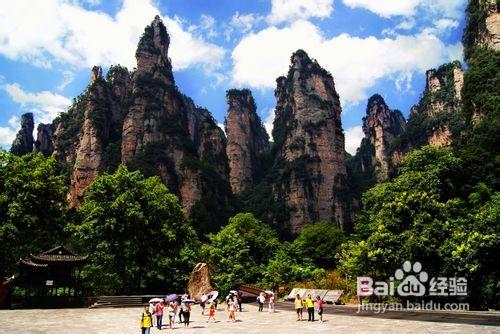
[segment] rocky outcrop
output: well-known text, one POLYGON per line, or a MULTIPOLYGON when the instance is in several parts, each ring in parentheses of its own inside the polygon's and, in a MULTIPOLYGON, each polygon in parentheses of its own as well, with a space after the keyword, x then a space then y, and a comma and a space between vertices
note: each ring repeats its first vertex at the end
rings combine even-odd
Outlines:
POLYGON ((210 293, 213 289, 211 283, 209 267, 206 263, 198 263, 194 268, 190 276, 188 284, 188 291, 191 298, 196 300, 200 300, 202 295, 210 293))
POLYGON ((37 128, 37 138, 35 142, 34 152, 36 153, 40 152, 46 157, 51 156, 54 150, 53 139, 55 128, 53 124, 44 124, 40 123, 37 128))
POLYGON ((260 166, 259 163, 259 155, 269 148, 269 138, 256 111, 256 106, 251 92, 247 89, 239 90, 233 89, 226 92, 226 100, 229 106, 226 118, 227 149, 226 150, 229 161, 230 175, 230 182, 233 193, 238 194, 253 184, 255 175, 260 166))
POLYGON ((278 78, 275 96, 277 101, 273 133, 274 143, 273 151, 276 152, 275 170, 278 169, 278 179, 274 181, 273 192, 276 199, 282 198, 289 217, 291 233, 298 233, 305 223, 318 220, 334 222, 343 228, 345 216, 345 202, 343 196, 346 186, 346 169, 344 139, 341 123, 341 107, 332 76, 302 50, 298 50, 291 57, 291 66, 287 76, 278 78))
POLYGON ((456 61, 455 62, 442 65, 437 69, 431 69, 426 72, 426 87, 422 95, 418 104, 412 108, 409 117, 406 131, 399 136, 392 148, 393 164, 396 165, 402 160, 402 154, 425 145, 444 146, 453 145, 455 138, 460 135, 460 128, 463 121, 460 113, 461 105, 461 95, 464 79, 464 74, 460 62, 456 61))
MULTIPOLYGON (((162 20, 157 16, 146 29, 139 42, 136 54, 137 68, 131 79, 130 106, 123 120, 121 148, 121 162, 127 164, 133 169, 140 169, 146 175, 158 174, 171 190, 180 195, 182 204, 188 216, 201 220, 206 219, 219 220, 218 224, 224 222, 218 214, 226 214, 231 195, 228 182, 228 166, 226 152, 226 140, 223 132, 207 110, 196 106, 192 100, 180 93, 175 83, 168 53, 170 39, 162 20)), ((215 229, 217 225, 210 227, 204 226, 201 230, 215 229)))
POLYGON ((358 165, 354 167, 361 173, 368 174, 369 179, 373 174, 378 182, 387 179, 388 175, 393 164, 392 160, 394 155, 395 159, 399 160, 399 156, 395 153, 391 153, 391 145, 395 138, 400 135, 405 131, 406 125, 405 119, 399 110, 390 110, 383 98, 378 93, 369 98, 366 110, 366 115, 363 119, 363 127, 364 137, 354 159, 358 165))
POLYGON ((76 154, 71 181, 69 197, 70 202, 74 205, 79 205, 83 199, 87 188, 91 183, 104 169, 103 152, 109 138, 110 125, 110 108, 107 84, 102 77, 102 71, 100 67, 94 67, 91 72, 91 81, 87 93, 87 100, 83 125, 78 143, 76 147, 76 154))
POLYGON ((16 136, 12 144, 10 151, 14 154, 19 155, 23 155, 29 153, 33 151, 34 138, 33 137, 34 124, 33 113, 26 113, 21 116, 21 127, 16 136))

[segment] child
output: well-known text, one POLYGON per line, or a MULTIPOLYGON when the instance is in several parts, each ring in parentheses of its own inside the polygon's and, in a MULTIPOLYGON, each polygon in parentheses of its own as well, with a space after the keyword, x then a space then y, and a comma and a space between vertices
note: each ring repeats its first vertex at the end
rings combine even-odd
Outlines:
POLYGON ((209 305, 209 318, 207 320, 207 324, 211 318, 214 322, 216 322, 215 317, 215 306, 214 302, 211 302, 209 305))
POLYGON ((275 298, 274 294, 271 294, 269 298, 269 302, 268 307, 269 313, 274 313, 275 311, 275 298))
POLYGON ((324 302, 323 301, 320 297, 321 296, 317 296, 317 306, 318 314, 320 318, 320 322, 323 322, 323 315, 322 317, 323 311, 323 306, 324 302))
POLYGON ((230 299, 228 303, 229 319, 229 321, 235 322, 236 321, 235 317, 235 313, 237 308, 235 302, 234 303, 233 299, 230 299))
POLYGON ((141 316, 140 326, 142 334, 150 334, 150 330, 152 326, 152 317, 150 311, 149 313, 149 308, 150 307, 146 306, 141 316))

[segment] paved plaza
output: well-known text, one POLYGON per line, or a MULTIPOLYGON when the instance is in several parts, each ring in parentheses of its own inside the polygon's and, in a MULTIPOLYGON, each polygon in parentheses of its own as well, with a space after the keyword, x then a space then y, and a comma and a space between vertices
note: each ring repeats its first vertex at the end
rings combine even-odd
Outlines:
MULTIPOLYGON (((227 313, 221 304, 216 315, 217 323, 206 323, 206 317, 201 316, 201 310, 199 306, 193 306, 191 327, 186 329, 182 324, 176 324, 175 330, 165 329, 160 331, 155 328, 151 330, 151 334, 164 333, 253 333, 257 334, 270 333, 302 333, 306 331, 312 333, 465 333, 500 333, 500 327, 472 324, 445 322, 417 321, 404 319, 391 319, 375 317, 364 317, 340 314, 327 314, 323 323, 317 321, 313 323, 305 321, 297 322, 293 310, 279 310, 272 314, 265 312, 259 313, 255 305, 246 305, 243 313, 237 313, 237 323, 231 323, 227 321, 227 313)), ((31 333, 35 334, 56 333, 86 334, 93 333, 111 333, 115 334, 124 333, 140 333, 139 324, 140 308, 116 308, 84 309, 22 310, 0 310, 0 333, 31 333)))

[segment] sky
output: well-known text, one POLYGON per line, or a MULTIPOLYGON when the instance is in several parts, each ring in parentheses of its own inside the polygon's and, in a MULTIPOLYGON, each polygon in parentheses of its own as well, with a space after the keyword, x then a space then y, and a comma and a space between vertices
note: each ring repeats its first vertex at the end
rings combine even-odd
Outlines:
POLYGON ((66 109, 88 84, 91 66, 100 65, 105 72, 111 64, 122 64, 133 70, 136 64, 134 54, 140 35, 157 13, 161 16, 171 37, 170 53, 176 82, 182 92, 193 98, 196 104, 207 108, 219 123, 223 123, 227 108, 224 91, 231 88, 248 88, 252 90, 257 106, 257 110, 269 133, 272 128, 275 103, 274 92, 276 78, 287 73, 292 52, 302 48, 333 76, 342 104, 342 124, 346 137, 346 150, 353 155, 363 136, 361 125, 368 97, 376 93, 382 95, 391 109, 399 109, 406 117, 412 105, 416 104, 425 86, 425 71, 454 60, 462 60, 461 37, 465 21, 464 14, 467 0, 152 0, 0 0, 0 147, 8 149, 19 127, 20 117, 24 112, 33 112, 36 124, 49 122, 66 109))

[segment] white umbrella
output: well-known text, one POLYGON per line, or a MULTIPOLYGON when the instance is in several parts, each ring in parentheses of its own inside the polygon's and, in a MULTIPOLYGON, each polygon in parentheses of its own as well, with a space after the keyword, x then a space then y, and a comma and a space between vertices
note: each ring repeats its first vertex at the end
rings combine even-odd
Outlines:
POLYGON ((153 298, 149 300, 149 303, 154 303, 161 302, 164 300, 160 298, 153 298))
POLYGON ((268 290, 266 291, 265 292, 265 293, 270 295, 274 295, 274 292, 269 290, 268 290))
POLYGON ((215 290, 211 292, 210 291, 209 297, 210 295, 210 301, 212 301, 213 302, 217 297, 219 293, 217 292, 219 291, 215 291, 215 290))
POLYGON ((202 295, 201 297, 201 301, 202 303, 207 301, 208 300, 208 296, 206 295, 202 295))
POLYGON ((235 290, 230 290, 229 292, 232 294, 236 294, 238 292, 235 290))

